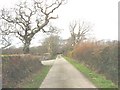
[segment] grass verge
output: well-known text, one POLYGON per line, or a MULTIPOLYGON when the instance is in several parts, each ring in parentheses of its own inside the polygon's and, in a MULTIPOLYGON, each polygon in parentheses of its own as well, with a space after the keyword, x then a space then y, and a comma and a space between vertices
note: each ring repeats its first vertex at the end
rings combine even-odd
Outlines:
POLYGON ((30 90, 34 88, 37 88, 35 89, 39 88, 42 82, 46 76, 49 71, 51 67, 52 66, 44 66, 41 71, 38 72, 34 74, 27 78, 26 77, 26 81, 25 79, 20 85, 17 85, 21 88, 29 88, 30 90))
POLYGON ((63 57, 69 62, 76 68, 81 72, 87 77, 88 77, 89 80, 90 78, 91 83, 92 81, 94 85, 95 83, 96 87, 101 88, 117 88, 117 84, 116 86, 113 82, 112 84, 112 81, 108 80, 102 75, 96 73, 90 69, 88 68, 84 65, 79 63, 79 62, 67 57, 63 57))

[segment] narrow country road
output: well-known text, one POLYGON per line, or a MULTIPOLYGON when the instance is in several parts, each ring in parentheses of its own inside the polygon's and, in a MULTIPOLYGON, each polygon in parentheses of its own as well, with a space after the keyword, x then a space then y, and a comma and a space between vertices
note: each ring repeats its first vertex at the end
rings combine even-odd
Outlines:
POLYGON ((96 88, 86 77, 75 68, 68 62, 62 57, 59 55, 56 59, 52 67, 48 73, 46 77, 42 83, 40 87, 41 88, 96 88))

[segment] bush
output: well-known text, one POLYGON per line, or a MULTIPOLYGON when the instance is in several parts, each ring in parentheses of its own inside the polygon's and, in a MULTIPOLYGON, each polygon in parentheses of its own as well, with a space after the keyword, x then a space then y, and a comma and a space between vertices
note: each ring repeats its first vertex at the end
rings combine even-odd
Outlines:
POLYGON ((38 57, 34 57, 30 55, 25 55, 27 56, 8 56, 2 57, 2 74, 3 84, 3 88, 8 88, 12 87, 13 88, 24 79, 30 75, 31 74, 41 69, 42 67, 42 66, 41 62, 40 62, 38 57))
POLYGON ((82 63, 87 65, 87 66, 93 70, 95 70, 97 72, 106 76, 106 78, 111 80, 115 83, 117 84, 118 82, 118 43, 116 41, 110 42, 87 42, 89 41, 81 43, 80 44, 75 46, 74 50, 72 52, 74 60, 75 59, 82 63))

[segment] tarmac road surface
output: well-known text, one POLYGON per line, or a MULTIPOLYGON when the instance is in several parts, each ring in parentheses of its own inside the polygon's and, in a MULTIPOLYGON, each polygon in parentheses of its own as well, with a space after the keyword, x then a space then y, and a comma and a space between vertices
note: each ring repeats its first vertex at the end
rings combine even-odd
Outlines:
POLYGON ((42 83, 40 87, 41 88, 96 88, 95 85, 94 85, 80 72, 67 61, 61 56, 59 55, 54 62, 53 66, 52 67, 48 73, 46 77, 42 83))

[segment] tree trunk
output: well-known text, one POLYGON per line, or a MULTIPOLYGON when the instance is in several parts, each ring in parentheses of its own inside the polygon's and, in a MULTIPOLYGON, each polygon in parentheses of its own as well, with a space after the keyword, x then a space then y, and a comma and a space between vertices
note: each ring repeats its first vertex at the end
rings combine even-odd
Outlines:
POLYGON ((28 42, 24 43, 24 47, 23 50, 24 54, 29 54, 30 49, 29 48, 30 44, 31 43, 28 42))

